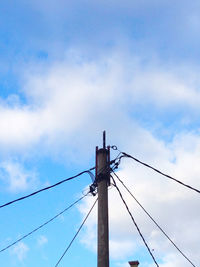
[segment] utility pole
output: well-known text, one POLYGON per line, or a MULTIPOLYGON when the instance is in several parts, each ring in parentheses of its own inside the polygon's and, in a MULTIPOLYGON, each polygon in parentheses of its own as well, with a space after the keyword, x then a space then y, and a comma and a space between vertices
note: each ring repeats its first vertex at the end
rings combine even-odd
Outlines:
POLYGON ((96 177, 97 181, 98 199, 98 267, 109 267, 109 234, 108 211, 108 187, 110 183, 110 147, 106 147, 106 134, 104 130, 103 135, 103 148, 99 149, 96 146, 96 177))

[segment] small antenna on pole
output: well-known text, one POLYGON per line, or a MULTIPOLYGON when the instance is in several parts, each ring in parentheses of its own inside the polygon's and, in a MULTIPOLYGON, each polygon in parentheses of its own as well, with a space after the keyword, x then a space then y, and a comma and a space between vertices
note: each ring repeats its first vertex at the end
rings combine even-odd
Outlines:
POLYGON ((103 149, 106 149, 106 131, 104 129, 103 134, 103 149))

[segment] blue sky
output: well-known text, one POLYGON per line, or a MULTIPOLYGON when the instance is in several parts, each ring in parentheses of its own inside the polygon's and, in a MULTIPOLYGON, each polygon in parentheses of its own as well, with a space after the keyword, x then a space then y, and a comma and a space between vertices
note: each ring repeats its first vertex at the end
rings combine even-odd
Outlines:
MULTIPOLYGON (((200 188, 199 174, 200 144, 200 77, 199 53, 200 37, 200 1, 142 0, 138 1, 120 0, 101 1, 79 0, 74 2, 49 0, 9 1, 0 3, 0 200, 2 204, 94 166, 95 162, 95 146, 101 144, 103 130, 107 131, 107 142, 153 165, 195 187, 200 188)), ((122 163, 118 173, 139 200, 183 251, 196 265, 200 263, 199 252, 199 196, 126 159, 122 163)), ((84 201, 44 228, 8 250, 0 254, 0 266, 13 267, 54 266, 73 236, 94 200, 88 196, 84 201)), ((89 175, 85 175, 80 178, 1 210, 1 228, 0 249, 33 229, 52 217, 81 196, 91 182, 89 175)), ((154 266, 113 187, 109 192, 110 218, 110 247, 111 267, 128 267, 129 260, 139 260, 141 265, 147 267, 154 266)), ((122 191, 146 239, 162 267, 180 266, 190 266, 166 240, 136 205, 127 193, 122 191)), ((89 219, 79 237, 59 266, 71 266, 77 264, 82 267, 92 267, 96 265, 96 212, 89 219)))

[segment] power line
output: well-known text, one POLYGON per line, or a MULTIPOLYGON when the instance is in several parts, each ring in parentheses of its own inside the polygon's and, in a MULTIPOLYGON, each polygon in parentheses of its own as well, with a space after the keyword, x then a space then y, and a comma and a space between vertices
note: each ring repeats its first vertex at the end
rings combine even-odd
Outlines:
POLYGON ((51 222, 58 217, 68 210, 80 201, 85 197, 87 196, 87 194, 83 196, 69 206, 59 213, 41 225, 30 232, 17 240, 4 248, 0 250, 0 253, 8 249, 14 245, 21 241, 32 234, 45 226, 49 223, 51 222))
MULTIPOLYGON (((32 193, 19 198, 11 201, 4 204, 0 205, 0 208, 2 208, 6 206, 10 205, 16 202, 23 200, 39 193, 46 190, 50 189, 59 185, 67 181, 77 178, 77 177, 82 175, 86 173, 88 173, 93 180, 93 178, 91 172, 91 171, 95 169, 95 167, 93 167, 89 169, 81 172, 76 175, 70 177, 62 180, 50 186, 43 188, 32 193)), ((117 156, 115 159, 110 162, 110 164, 116 163, 115 162, 118 158, 117 156)), ((107 167, 108 169, 108 166, 107 167)))
POLYGON ((149 247, 146 241, 139 228, 131 212, 130 211, 128 206, 122 195, 121 191, 120 190, 116 184, 116 183, 113 177, 111 176, 113 180, 114 184, 114 185, 116 188, 126 208, 136 228, 146 247, 149 253, 157 267, 159 267, 159 266, 156 260, 149 247))
POLYGON ((98 199, 99 198, 97 198, 89 211, 82 223, 74 236, 69 244, 60 258, 56 264, 55 267, 57 267, 62 259, 65 255, 71 246, 73 242, 82 228, 86 221, 93 209, 98 199))
POLYGON ((0 205, 0 208, 2 208, 6 206, 10 205, 16 202, 23 200, 39 193, 46 190, 50 189, 59 185, 70 180, 77 178, 77 177, 89 172, 90 172, 90 171, 95 169, 95 167, 92 168, 88 170, 84 171, 83 171, 75 175, 68 178, 62 180, 50 186, 43 188, 32 193, 27 195, 11 201, 6 203, 2 205, 0 205))
POLYGON ((124 152, 121 153, 126 157, 130 158, 143 165, 149 168, 162 175, 182 185, 188 188, 197 192, 198 193, 200 193, 200 190, 197 189, 189 185, 184 183, 179 180, 176 180, 178 179, 171 177, 173 176, 168 175, 157 169, 148 164, 143 162, 132 156, 124 152))
POLYGON ((182 252, 172 240, 158 224, 153 218, 142 205, 135 197, 132 193, 127 187, 124 183, 114 171, 113 173, 117 178, 120 182, 125 188, 137 203, 143 210, 154 223, 159 229, 167 238, 180 253, 192 266, 196 267, 188 257, 182 252))

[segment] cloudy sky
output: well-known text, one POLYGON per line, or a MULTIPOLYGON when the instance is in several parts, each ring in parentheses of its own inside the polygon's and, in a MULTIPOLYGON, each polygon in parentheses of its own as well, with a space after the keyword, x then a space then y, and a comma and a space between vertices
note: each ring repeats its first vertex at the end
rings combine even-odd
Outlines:
MULTIPOLYGON (((116 146, 120 149, 195 187, 200 189, 200 75, 200 2, 184 0, 134 0, 101 1, 81 0, 74 1, 54 0, 26 0, 12 1, 8 0, 0 2, 0 203, 2 204, 54 183, 95 165, 95 145, 102 145, 102 131, 107 130, 107 143, 116 146)), ((117 173, 135 196, 177 245, 196 266, 200 266, 199 243, 200 233, 199 194, 181 186, 139 165, 130 159, 123 159, 117 173)), ((0 254, 0 266, 16 267, 54 266, 57 262, 72 238, 95 199, 91 195, 45 227, 0 254)), ((51 218, 82 196, 91 182, 90 176, 85 175, 81 177, 33 197, 1 209, 1 217, 0 250, 51 218)), ((111 188, 109 192, 110 227, 110 267, 128 267, 128 261, 139 260, 141 266, 150 267, 155 266, 140 238, 115 189, 111 188)), ((167 240, 123 188, 119 185, 132 213, 160 267, 173 267, 192 266, 167 240)), ((96 211, 94 210, 78 238, 61 262, 59 266, 71 266, 92 267, 96 266, 96 211)), ((117 155, 113 150, 112 159, 117 155)))

